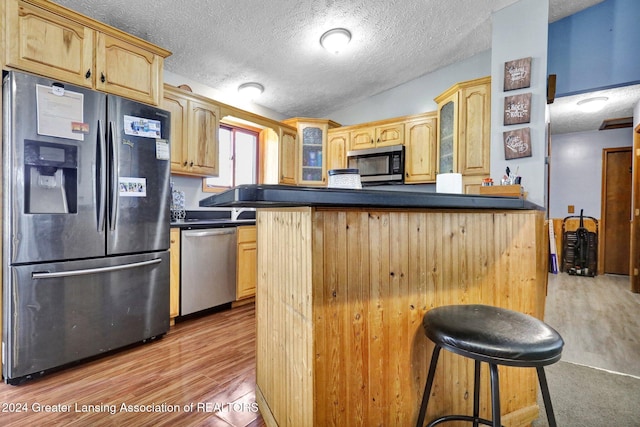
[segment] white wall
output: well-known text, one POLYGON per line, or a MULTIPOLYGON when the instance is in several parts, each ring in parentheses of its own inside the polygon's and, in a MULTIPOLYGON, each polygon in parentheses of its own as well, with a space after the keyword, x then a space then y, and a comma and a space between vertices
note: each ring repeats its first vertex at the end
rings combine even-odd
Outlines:
POLYGON ((603 149, 632 146, 633 142, 633 133, 631 128, 602 131, 579 132, 552 136, 551 146, 550 169, 549 218, 563 218, 570 215, 579 215, 580 209, 584 209, 584 215, 600 219, 601 215, 602 153, 603 149), (568 205, 575 205, 575 213, 571 214, 567 211, 568 205))
POLYGON ((491 176, 495 182, 499 182, 507 166, 513 171, 517 170, 522 179, 522 184, 528 193, 528 200, 541 206, 545 206, 545 194, 546 190, 545 173, 546 143, 545 124, 547 64, 548 5, 548 0, 522 0, 510 6, 495 12, 493 16, 492 57, 492 83, 491 176), (532 92, 531 119, 529 124, 503 126, 504 96, 532 92), (531 67, 531 87, 507 92, 503 92, 504 62, 532 56, 531 67), (503 137, 504 131, 517 129, 528 126, 531 130, 532 157, 509 160, 505 160, 503 137))
POLYGON ((437 105, 433 99, 454 84, 458 82, 486 76, 491 73, 491 50, 487 50, 465 60, 430 73, 411 81, 371 97, 363 101, 337 111, 329 112, 323 115, 345 126, 407 115, 424 113, 437 110, 437 105))

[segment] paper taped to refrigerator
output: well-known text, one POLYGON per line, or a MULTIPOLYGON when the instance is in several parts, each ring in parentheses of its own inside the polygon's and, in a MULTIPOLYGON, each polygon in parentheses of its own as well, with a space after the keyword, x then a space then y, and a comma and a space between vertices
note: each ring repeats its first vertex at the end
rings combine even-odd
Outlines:
POLYGON ((127 135, 152 138, 161 138, 161 123, 159 120, 155 120, 132 116, 124 115, 124 133, 127 135))
POLYGON ((156 159, 161 160, 170 160, 170 153, 169 144, 168 140, 164 139, 156 139, 156 159))
POLYGON ((122 197, 146 197, 147 185, 145 178, 131 177, 119 177, 119 195, 122 197))
POLYGON ((84 131, 85 127, 83 117, 84 95, 80 93, 66 90, 62 91, 55 87, 36 84, 37 118, 37 134, 43 135, 84 141, 84 131))

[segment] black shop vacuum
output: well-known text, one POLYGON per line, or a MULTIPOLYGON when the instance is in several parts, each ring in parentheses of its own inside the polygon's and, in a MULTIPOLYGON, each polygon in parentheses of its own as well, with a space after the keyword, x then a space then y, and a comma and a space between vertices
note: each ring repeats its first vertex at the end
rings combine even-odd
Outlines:
POLYGON ((582 208, 579 216, 570 216, 563 219, 563 271, 567 272, 571 275, 587 276, 594 277, 597 273, 598 221, 592 217, 584 217, 582 208), (574 230, 567 230, 567 223, 572 219, 579 218, 579 226, 574 230), (585 220, 593 222, 595 231, 590 231, 585 225, 585 220))

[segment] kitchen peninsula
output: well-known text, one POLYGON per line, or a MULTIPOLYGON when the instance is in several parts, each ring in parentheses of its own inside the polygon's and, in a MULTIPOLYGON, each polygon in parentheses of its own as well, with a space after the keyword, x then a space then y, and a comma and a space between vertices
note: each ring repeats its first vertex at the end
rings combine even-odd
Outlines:
MULTIPOLYGON (((520 198, 463 195, 406 191, 352 190, 260 185, 240 186, 200 201, 201 206, 257 206, 258 244, 258 279, 256 300, 257 346, 256 398, 267 425, 290 426, 400 426, 415 425, 433 344, 424 337, 422 318, 427 309, 446 304, 484 303, 512 309, 543 318, 547 281, 547 239, 542 208, 520 198)), ((445 351, 441 357, 427 418, 442 414, 472 412, 473 362, 445 351)), ((538 416, 536 370, 501 367, 502 423, 511 426, 527 426, 538 416)), ((483 366, 481 413, 487 416, 490 410, 488 373, 483 366)))

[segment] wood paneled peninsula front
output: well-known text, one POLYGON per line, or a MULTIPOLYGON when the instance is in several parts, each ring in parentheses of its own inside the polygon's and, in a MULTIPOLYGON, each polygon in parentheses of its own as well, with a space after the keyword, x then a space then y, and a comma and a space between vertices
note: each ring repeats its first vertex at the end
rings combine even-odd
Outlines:
MULTIPOLYGON (((257 344, 256 397, 262 414, 268 426, 415 426, 432 346, 423 333, 422 318, 425 312, 439 305, 481 303, 517 310, 543 319, 547 278, 547 238, 543 209, 520 198, 371 190, 350 190, 255 185, 238 187, 200 201, 201 206, 257 206, 258 276, 256 300, 257 344)), ((428 411, 429 418, 446 413, 472 413, 473 393, 473 361, 443 351, 428 411)), ((536 375, 533 369, 500 367, 503 425, 527 426, 538 416, 536 375)), ((489 380, 487 370, 483 367, 481 413, 490 416, 489 380)))

